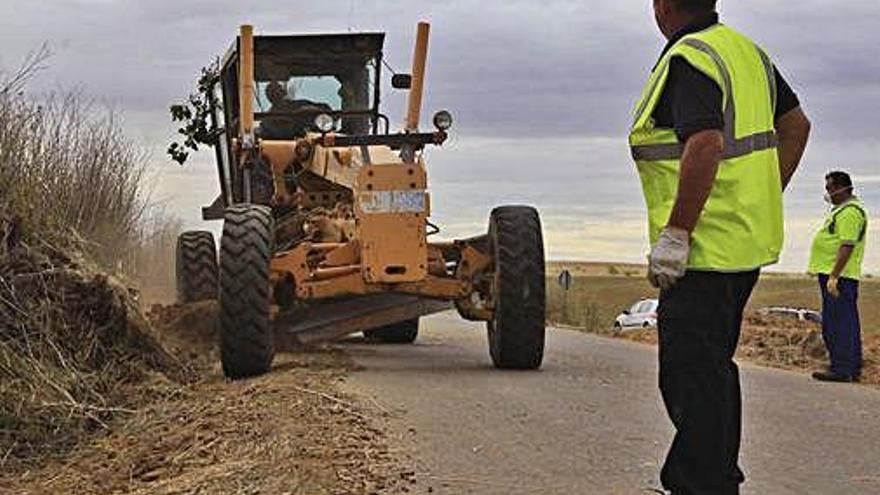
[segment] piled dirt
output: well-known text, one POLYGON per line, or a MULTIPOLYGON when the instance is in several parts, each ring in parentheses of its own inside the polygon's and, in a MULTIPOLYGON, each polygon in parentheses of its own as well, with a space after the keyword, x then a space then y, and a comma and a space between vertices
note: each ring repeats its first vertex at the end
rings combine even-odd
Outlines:
POLYGON ((155 391, 141 385, 153 382, 159 389, 170 382, 184 382, 193 377, 180 362, 161 346, 137 306, 133 294, 116 279, 103 274, 82 261, 46 245, 37 250, 21 244, 0 254, 0 468, 12 470, 40 462, 46 456, 62 453, 73 446, 86 434, 107 429, 113 419, 131 414, 131 408, 142 401, 154 399, 155 391))
POLYGON ((358 405, 337 391, 337 384, 353 366, 345 354, 331 347, 305 350, 278 355, 273 372, 255 380, 229 382, 222 378, 216 358, 216 304, 208 302, 185 306, 154 307, 149 314, 163 343, 202 376, 197 383, 168 388, 164 398, 137 411, 126 421, 64 459, 58 459, 40 469, 15 476, 0 475, 0 492, 21 494, 78 493, 179 493, 224 494, 235 493, 340 494, 407 493, 414 484, 414 473, 402 465, 400 454, 390 450, 380 427, 387 413, 379 407, 358 405))
POLYGON ((802 322, 791 319, 751 315, 746 318, 738 351, 738 358, 760 364, 796 370, 811 370, 820 369, 827 361, 827 355, 819 326, 810 322, 802 322))
MULTIPOLYGON (((821 333, 821 329, 817 324, 784 318, 767 317, 754 314, 747 317, 743 327, 737 355, 738 359, 768 366, 800 371, 811 371, 821 369, 827 365, 828 359, 821 333)), ((873 385, 880 385, 880 334, 871 333, 863 336, 864 355, 865 359, 862 383, 873 385)), ((650 344, 657 344, 657 329, 640 329, 621 333, 619 337, 628 340, 650 344)))
POLYGON ((147 314, 156 334, 165 347, 182 361, 204 375, 214 372, 219 373, 219 359, 217 319, 218 309, 216 301, 205 301, 184 305, 153 305, 147 314))

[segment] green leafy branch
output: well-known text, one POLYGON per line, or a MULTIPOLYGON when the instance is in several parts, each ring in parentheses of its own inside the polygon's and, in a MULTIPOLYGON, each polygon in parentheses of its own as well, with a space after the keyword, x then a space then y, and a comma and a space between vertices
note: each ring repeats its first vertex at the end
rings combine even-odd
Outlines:
POLYGON ((218 143, 219 136, 223 134, 221 129, 212 129, 211 116, 218 106, 212 95, 212 91, 219 80, 219 61, 215 61, 212 65, 202 68, 195 93, 190 94, 186 102, 172 105, 170 111, 172 122, 178 122, 182 124, 177 131, 183 138, 182 142, 174 141, 168 147, 167 152, 171 159, 182 165, 186 162, 191 151, 198 151, 201 145, 212 147, 218 143))

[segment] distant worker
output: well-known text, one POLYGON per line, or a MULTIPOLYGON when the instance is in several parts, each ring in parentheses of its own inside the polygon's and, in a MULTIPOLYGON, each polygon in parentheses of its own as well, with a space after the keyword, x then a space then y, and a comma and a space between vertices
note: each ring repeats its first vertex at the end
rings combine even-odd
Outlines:
POLYGON ((818 276, 822 300, 822 323, 823 337, 830 356, 830 365, 827 370, 814 373, 812 377, 820 381, 843 382, 860 381, 863 362, 860 321, 858 310, 858 293, 868 225, 868 215, 865 206, 855 195, 851 178, 846 172, 836 171, 825 176, 825 199, 832 207, 821 228, 814 237, 809 264, 809 273, 818 276))
POLYGON ((658 320, 660 343, 660 390, 676 434, 661 473, 662 485, 676 495, 735 495, 745 478, 738 464, 741 430, 741 398, 739 372, 733 358, 738 343, 743 312, 762 267, 777 262, 783 242, 783 191, 799 165, 811 128, 797 98, 765 52, 750 39, 719 22, 715 0, 654 0, 654 14, 660 30, 668 41, 638 103, 630 138, 631 150, 639 172, 648 210, 650 239, 649 280, 661 289, 658 320))

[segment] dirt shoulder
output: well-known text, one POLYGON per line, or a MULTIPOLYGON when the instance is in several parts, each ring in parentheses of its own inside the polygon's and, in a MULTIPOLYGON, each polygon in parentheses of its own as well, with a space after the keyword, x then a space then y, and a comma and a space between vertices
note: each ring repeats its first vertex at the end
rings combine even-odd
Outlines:
POLYGON ((224 380, 213 359, 213 305, 207 304, 190 308, 173 308, 154 315, 170 347, 192 363, 204 377, 191 385, 181 385, 157 379, 149 386, 161 391, 161 398, 144 405, 103 433, 69 453, 30 471, 0 474, 0 492, 36 494, 47 493, 189 493, 212 494, 246 493, 337 494, 406 492, 413 475, 387 443, 383 428, 385 411, 354 403, 340 391, 339 382, 354 366, 346 355, 332 346, 278 355, 272 373, 257 379, 234 382, 224 380))
MULTIPOLYGON (((823 369, 828 363, 828 357, 820 331, 816 325, 808 322, 795 322, 781 319, 750 315, 744 323, 737 355, 738 359, 765 366, 807 372, 823 369)), ((865 360, 862 380, 863 384, 880 387, 880 334, 871 333, 863 336, 863 343, 865 360)), ((622 339, 651 344, 657 344, 658 337, 656 329, 638 329, 624 332, 614 336, 622 339)))

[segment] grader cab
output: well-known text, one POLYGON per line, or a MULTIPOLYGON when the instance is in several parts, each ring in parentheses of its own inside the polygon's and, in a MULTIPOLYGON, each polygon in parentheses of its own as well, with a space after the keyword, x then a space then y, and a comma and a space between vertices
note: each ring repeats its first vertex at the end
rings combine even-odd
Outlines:
POLYGON ((335 339, 358 331, 378 341, 410 343, 416 339, 420 317, 455 307, 464 319, 487 322, 491 359, 497 368, 537 369, 542 362, 545 328, 544 248, 538 211, 527 206, 502 206, 491 211, 488 232, 470 239, 430 242, 438 229, 430 223, 431 205, 423 149, 444 144, 453 119, 447 111, 438 112, 428 133, 419 129, 429 30, 427 23, 419 24, 411 74, 393 76, 392 87, 410 91, 404 130, 392 133, 389 118, 380 112, 384 33, 285 36, 254 36, 251 26, 244 26, 222 62, 218 81, 209 93, 217 108, 211 125, 220 138, 215 150, 221 195, 202 212, 205 220, 224 220, 218 260, 211 232, 185 232, 178 241, 177 264, 178 295, 181 302, 217 298, 220 311, 220 343, 223 371, 229 378, 243 378, 269 372, 277 339, 306 343, 335 339))

